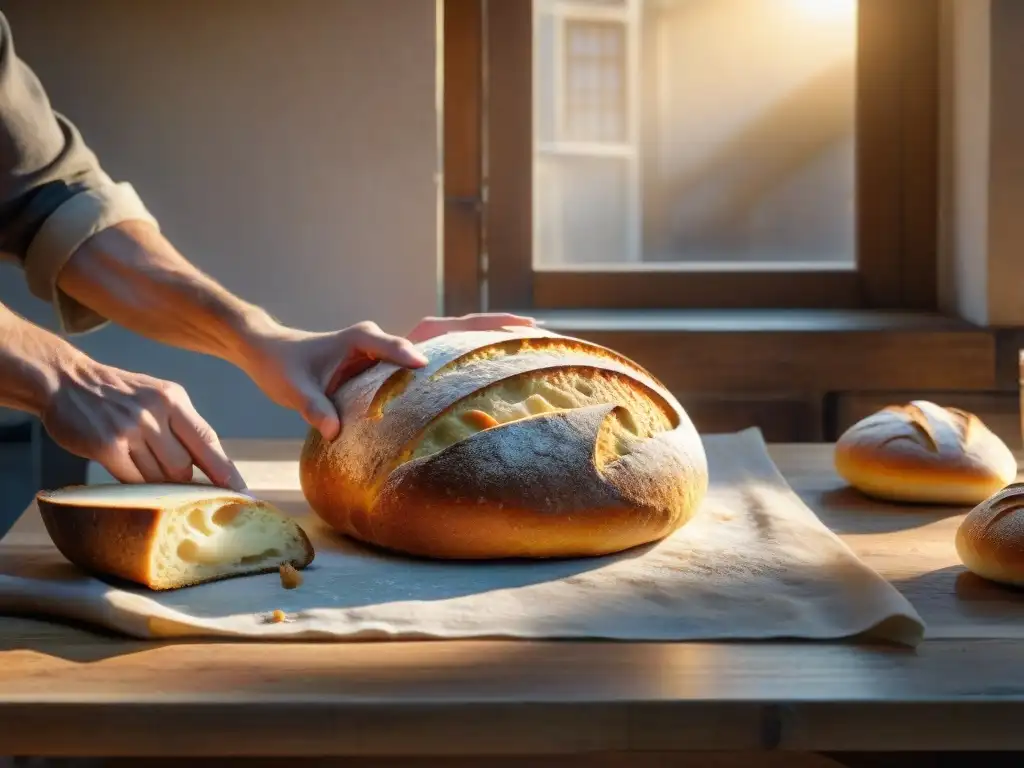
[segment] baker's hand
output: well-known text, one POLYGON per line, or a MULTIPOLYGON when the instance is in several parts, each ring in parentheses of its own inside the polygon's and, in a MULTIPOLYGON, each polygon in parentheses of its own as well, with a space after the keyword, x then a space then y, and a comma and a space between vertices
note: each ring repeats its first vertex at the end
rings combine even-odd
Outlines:
POLYGON ((340 417, 330 397, 341 384, 381 361, 409 368, 423 367, 428 360, 413 344, 450 332, 472 330, 492 330, 511 325, 534 325, 533 319, 510 314, 483 313, 451 318, 424 317, 405 337, 388 334, 373 322, 365 322, 334 332, 314 333, 284 328, 265 334, 253 344, 242 367, 268 397, 278 404, 296 411, 327 440, 334 440, 341 428, 340 417))
POLYGON ((155 482, 191 482, 194 466, 198 466, 215 485, 244 491, 245 484, 236 468, 226 455, 213 429, 196 411, 184 389, 174 383, 100 364, 84 355, 64 367, 41 415, 42 425, 57 443, 73 454, 99 462, 115 478, 126 483, 155 482))

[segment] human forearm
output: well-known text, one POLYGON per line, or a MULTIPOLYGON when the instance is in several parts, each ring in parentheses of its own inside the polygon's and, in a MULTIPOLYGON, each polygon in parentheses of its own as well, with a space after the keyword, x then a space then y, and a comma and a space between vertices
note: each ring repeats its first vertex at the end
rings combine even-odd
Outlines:
POLYGON ((185 392, 179 385, 107 366, 92 359, 56 335, 30 323, 0 304, 0 405, 35 415, 58 444, 77 455, 98 461, 122 482, 188 482, 195 464, 216 484, 237 489, 244 488, 244 482, 226 455, 213 430, 194 409, 185 392))
POLYGON ((84 355, 58 336, 27 321, 0 303, 0 405, 40 416, 44 412, 51 398, 60 385, 61 371, 76 364, 84 355))
POLYGON ((280 327, 263 310, 238 298, 190 263, 151 225, 141 222, 126 222, 93 236, 72 256, 59 277, 59 287, 73 298, 114 322, 149 338, 178 347, 216 356, 242 367, 255 341, 276 333, 280 327))

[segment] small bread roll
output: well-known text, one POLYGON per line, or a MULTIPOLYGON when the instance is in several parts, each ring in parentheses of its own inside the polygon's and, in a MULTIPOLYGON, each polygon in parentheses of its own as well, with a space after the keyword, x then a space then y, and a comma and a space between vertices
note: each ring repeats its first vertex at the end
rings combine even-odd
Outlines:
POLYGON ((881 499, 900 502, 962 505, 976 505, 1016 479, 1017 463, 1009 447, 974 415, 955 408, 945 408, 928 401, 913 401, 907 405, 886 407, 851 426, 837 441, 834 458, 836 470, 843 479, 866 495, 881 499))
POLYGON ((1015 586, 1024 586, 1024 483, 1015 483, 1005 488, 976 506, 964 519, 957 531, 955 545, 962 562, 971 571, 982 578, 1015 586))

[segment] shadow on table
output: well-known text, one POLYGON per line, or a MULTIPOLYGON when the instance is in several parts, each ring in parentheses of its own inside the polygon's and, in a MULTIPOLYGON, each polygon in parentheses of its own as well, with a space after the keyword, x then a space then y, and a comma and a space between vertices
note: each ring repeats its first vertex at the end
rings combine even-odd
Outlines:
POLYGON ((134 654, 157 646, 157 643, 131 639, 100 626, 63 618, 59 619, 44 615, 24 613, 3 616, 5 628, 14 622, 14 631, 0 638, 0 653, 8 651, 30 651, 69 662, 86 664, 134 654))
POLYGON ((813 498, 805 501, 831 530, 838 534, 876 534, 891 533, 918 528, 945 519, 965 514, 970 511, 970 507, 911 504, 893 505, 872 500, 853 488, 845 487, 821 493, 818 497, 828 511, 824 513, 817 507, 813 498))
POLYGON ((891 584, 904 595, 919 613, 926 625, 926 639, 954 638, 962 636, 963 627, 971 627, 977 635, 998 638, 1024 638, 1024 589, 1001 585, 978 577, 961 566, 949 566, 911 577, 892 579, 891 584))
POLYGON ((1024 606, 1024 588, 1000 584, 980 577, 969 571, 962 564, 938 569, 912 577, 892 580, 892 584, 903 591, 921 595, 932 594, 947 597, 951 594, 961 603, 990 603, 994 602, 1024 606))
POLYGON ((955 588, 958 599, 968 601, 1008 601, 1024 606, 1024 588, 999 584, 982 578, 966 570, 962 570, 956 575, 955 588))

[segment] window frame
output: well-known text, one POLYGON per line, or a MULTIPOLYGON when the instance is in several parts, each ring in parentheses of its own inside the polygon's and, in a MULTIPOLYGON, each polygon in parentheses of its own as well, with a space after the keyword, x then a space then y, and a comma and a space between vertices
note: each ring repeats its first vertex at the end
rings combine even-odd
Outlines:
POLYGON ((691 265, 657 264, 639 269, 629 263, 604 267, 533 267, 533 1, 444 0, 443 40, 444 186, 444 251, 445 311, 537 311, 557 309, 779 309, 816 308, 933 311, 937 308, 939 5, 932 0, 859 0, 856 127, 857 267, 749 268, 745 265, 695 269, 691 265))

